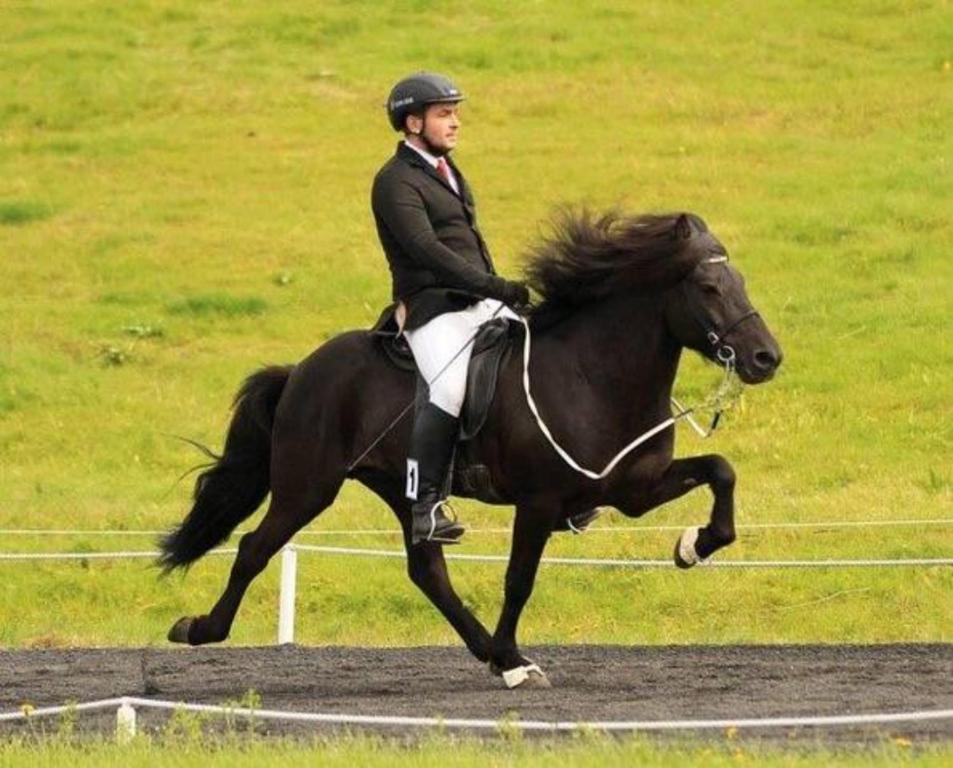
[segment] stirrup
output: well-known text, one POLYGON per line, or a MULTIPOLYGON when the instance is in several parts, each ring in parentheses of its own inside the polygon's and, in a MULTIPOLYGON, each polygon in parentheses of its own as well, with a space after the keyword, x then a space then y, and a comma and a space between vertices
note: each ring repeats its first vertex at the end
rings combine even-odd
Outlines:
POLYGON ((567 517, 566 521, 567 527, 573 534, 579 535, 585 532, 589 527, 602 513, 601 507, 595 507, 575 515, 567 517))
POLYGON ((458 518, 456 513, 450 504, 448 499, 439 500, 431 506, 430 513, 430 530, 425 540, 432 541, 437 526, 436 514, 438 509, 446 510, 443 516, 452 523, 458 524, 458 518))
POLYGON ((414 534, 413 529, 416 522, 416 516, 411 522, 412 527, 411 544, 414 545, 426 542, 446 544, 456 544, 465 531, 463 525, 459 523, 456 513, 447 499, 436 501, 429 510, 430 526, 429 531, 424 535, 419 537, 414 534), (444 515, 445 519, 452 524, 449 530, 454 535, 437 535, 437 509, 445 508, 451 515, 444 515))

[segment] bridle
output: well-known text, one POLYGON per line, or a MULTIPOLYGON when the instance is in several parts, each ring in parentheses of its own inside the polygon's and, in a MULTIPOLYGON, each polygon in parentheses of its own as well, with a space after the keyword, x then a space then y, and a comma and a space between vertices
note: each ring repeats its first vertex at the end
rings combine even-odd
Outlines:
MULTIPOLYGON (((689 304, 689 311, 705 335, 714 352, 716 360, 733 373, 737 358, 735 350, 727 341, 728 337, 744 322, 760 314, 753 308, 743 313, 728 324, 724 330, 720 330, 709 322, 705 318, 695 305, 689 304)), ((715 256, 705 259, 703 263, 727 263, 728 256, 715 256)))
MULTIPOLYGON (((727 342, 727 338, 745 321, 759 314, 753 308, 736 318, 722 330, 709 323, 693 305, 689 304, 691 313, 714 350, 716 359, 724 366, 724 377, 716 391, 699 406, 684 408, 673 396, 670 400, 678 412, 636 437, 623 448, 599 471, 583 467, 558 443, 543 420, 531 392, 529 377, 530 343, 531 336, 529 323, 524 318, 520 318, 524 326, 523 371, 522 381, 527 404, 540 430, 555 451, 566 464, 579 473, 593 480, 602 480, 615 468, 624 457, 657 434, 673 426, 681 419, 686 419, 702 438, 708 438, 717 428, 722 414, 738 397, 740 390, 735 374, 736 352, 727 342), (706 430, 697 423, 692 412, 702 408, 714 408, 714 414, 710 427, 706 430)), ((727 263, 727 256, 714 256, 706 259, 706 263, 727 263)))
MULTIPOLYGON (((724 376, 721 383, 714 393, 699 406, 686 409, 673 396, 670 401, 679 411, 677 418, 685 418, 697 433, 704 438, 709 437, 717 428, 723 412, 731 406, 740 394, 741 386, 737 383, 736 370, 737 355, 734 349, 727 341, 728 337, 744 322, 754 317, 758 317, 759 313, 753 307, 733 320, 722 330, 708 322, 695 305, 688 304, 691 315, 703 332, 714 353, 715 358, 724 368, 724 376), (711 423, 707 430, 699 425, 691 413, 698 408, 710 408, 714 411, 711 423)), ((728 263, 727 254, 706 258, 703 263, 728 263)))

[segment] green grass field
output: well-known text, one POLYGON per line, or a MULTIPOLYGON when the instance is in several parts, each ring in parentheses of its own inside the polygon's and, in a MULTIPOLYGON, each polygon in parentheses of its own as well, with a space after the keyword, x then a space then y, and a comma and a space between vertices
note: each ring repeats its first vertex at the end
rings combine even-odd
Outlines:
MULTIPOLYGON (((948 2, 882 0, 866 2, 482 3, 307 3, 13 2, 0 12, 0 528, 164 529, 178 522, 188 509, 190 482, 175 479, 201 458, 173 434, 220 446, 231 398, 243 377, 265 362, 293 362, 341 330, 370 325, 389 298, 389 277, 368 210, 370 180, 395 145, 381 106, 393 81, 422 66, 450 72, 468 94, 459 162, 476 188, 484 230, 501 272, 513 277, 555 204, 568 203, 642 211, 692 210, 704 216, 747 278, 750 294, 785 349, 785 364, 776 382, 748 390, 722 432, 706 443, 682 429, 678 452, 722 452, 738 469, 738 523, 953 519, 953 348, 950 344, 953 228, 953 33, 948 2)), ((950 568, 623 572, 545 567, 520 629, 523 643, 865 642, 953 640, 953 573, 950 568)), ((0 563, 0 647, 159 644, 178 615, 206 610, 222 588, 229 560, 200 562, 187 577, 160 581, 144 562, 0 563)), ((408 581, 401 562, 302 555, 297 638, 308 644, 402 645, 458 642, 452 631, 408 581)), ((953 553, 953 524, 746 531, 724 558, 947 557, 953 553)), ((555 537, 548 555, 668 558, 676 533, 645 531, 555 537)), ((239 645, 274 642, 278 571, 273 564, 249 592, 230 641, 239 645)), ((397 528, 389 511, 359 486, 350 486, 311 529, 397 528)), ((149 539, 0 534, 0 551, 94 551, 153 547, 149 539)), ((459 593, 492 625, 501 602, 502 568, 459 563, 452 570, 459 593)), ((707 520, 708 497, 698 492, 643 519, 644 525, 682 525, 707 520)), ((718 373, 689 357, 677 388, 691 401, 710 391, 718 373)), ((507 526, 512 510, 462 502, 462 519, 479 528, 507 526)), ((397 536, 327 536, 318 543, 395 548, 397 536)), ((506 552, 506 535, 473 534, 463 552, 506 552)), ((639 525, 613 513, 601 526, 639 525)))
MULTIPOLYGON (((628 4, 528 6, 511 15, 504 4, 403 6, 349 4, 264 10, 253 4, 18 5, 4 11, 0 217, 3 334, 0 349, 0 525, 5 528, 167 528, 187 510, 190 483, 175 479, 199 458, 172 433, 220 446, 230 400, 242 377, 264 362, 294 361, 340 330, 368 325, 389 297, 389 280, 368 209, 369 179, 394 146, 380 104, 393 79, 423 64, 446 69, 470 92, 459 159, 479 194, 484 227, 502 270, 512 276, 554 204, 699 211, 727 245, 787 356, 779 379, 748 391, 723 432, 707 444, 683 430, 679 453, 719 450, 739 472, 739 522, 918 519, 953 517, 950 318, 950 103, 952 36, 943 3, 884 3, 741 6, 729 14, 714 4, 674 4, 631 11, 628 4)), ((602 573, 547 569, 522 627, 524 641, 672 642, 950 640, 953 586, 948 570, 602 573), (691 626, 678 621, 687 611, 706 619, 691 626)), ((170 619, 207 606, 219 589, 228 563, 209 560, 182 580, 158 582, 142 562, 4 565, 0 639, 5 645, 160 642, 170 619), (134 607, 144 621, 127 623, 123 607, 134 607)), ((363 643, 453 642, 450 631, 405 579, 401 564, 310 556, 304 561, 302 641, 363 643)), ((877 557, 950 555, 951 526, 898 527, 749 532, 726 557, 877 557)), ((674 534, 619 533, 553 541, 553 554, 668 557, 674 534)), ((390 513, 361 488, 349 487, 314 528, 394 528, 390 513)), ((267 643, 274 633, 273 573, 252 590, 233 639, 267 643)), ((495 566, 455 567, 461 591, 489 622, 499 605, 501 570, 495 566)), ((3 551, 114 549, 117 539, 5 537, 3 551)), ((705 520, 709 501, 699 492, 644 519, 647 525, 705 520)), ((717 374, 689 358, 678 387, 690 400, 706 393, 717 374)), ((511 510, 464 504, 465 520, 482 527, 507 525, 511 510)), ((505 536, 472 536, 467 551, 506 551, 505 536)))
POLYGON ((208 740, 175 733, 155 738, 142 738, 123 746, 97 741, 78 745, 58 736, 37 745, 35 739, 0 743, 0 767, 27 765, 36 768, 60 765, 135 768, 139 766, 172 765, 184 768, 220 766, 255 768, 319 762, 324 766, 392 766, 396 764, 419 767, 480 768, 502 766, 550 766, 556 761, 565 766, 620 765, 678 766, 703 765, 715 768, 750 764, 796 768, 822 764, 866 768, 873 766, 948 766, 952 750, 937 746, 911 750, 909 744, 889 742, 865 751, 824 749, 782 749, 776 746, 727 740, 698 745, 678 742, 656 743, 643 738, 609 739, 588 735, 559 741, 510 739, 491 744, 444 735, 434 736, 415 744, 403 744, 381 738, 359 736, 308 741, 251 740, 246 737, 227 737, 210 747, 208 740))

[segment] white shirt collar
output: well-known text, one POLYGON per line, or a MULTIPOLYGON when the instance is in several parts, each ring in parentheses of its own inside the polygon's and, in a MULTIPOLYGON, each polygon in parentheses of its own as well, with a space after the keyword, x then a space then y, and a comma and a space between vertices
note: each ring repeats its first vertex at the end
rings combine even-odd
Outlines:
MULTIPOLYGON (((437 170, 439 159, 426 151, 405 140, 405 144, 416 152, 435 170, 437 170)), ((456 194, 460 195, 460 188, 456 175, 450 167, 448 162, 447 167, 448 183, 456 194)))
POLYGON ((425 150, 418 147, 405 139, 404 144, 415 151, 435 169, 437 168, 439 159, 425 150))

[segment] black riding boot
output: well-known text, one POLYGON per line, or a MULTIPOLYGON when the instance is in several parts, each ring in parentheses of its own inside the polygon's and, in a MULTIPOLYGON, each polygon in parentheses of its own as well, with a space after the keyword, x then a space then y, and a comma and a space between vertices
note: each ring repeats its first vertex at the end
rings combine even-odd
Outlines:
POLYGON ((449 492, 447 477, 458 435, 458 419, 432 403, 428 402, 416 412, 407 465, 407 497, 415 500, 412 509, 412 545, 427 541, 448 544, 457 543, 464 532, 464 526, 444 514, 443 507, 449 492))

